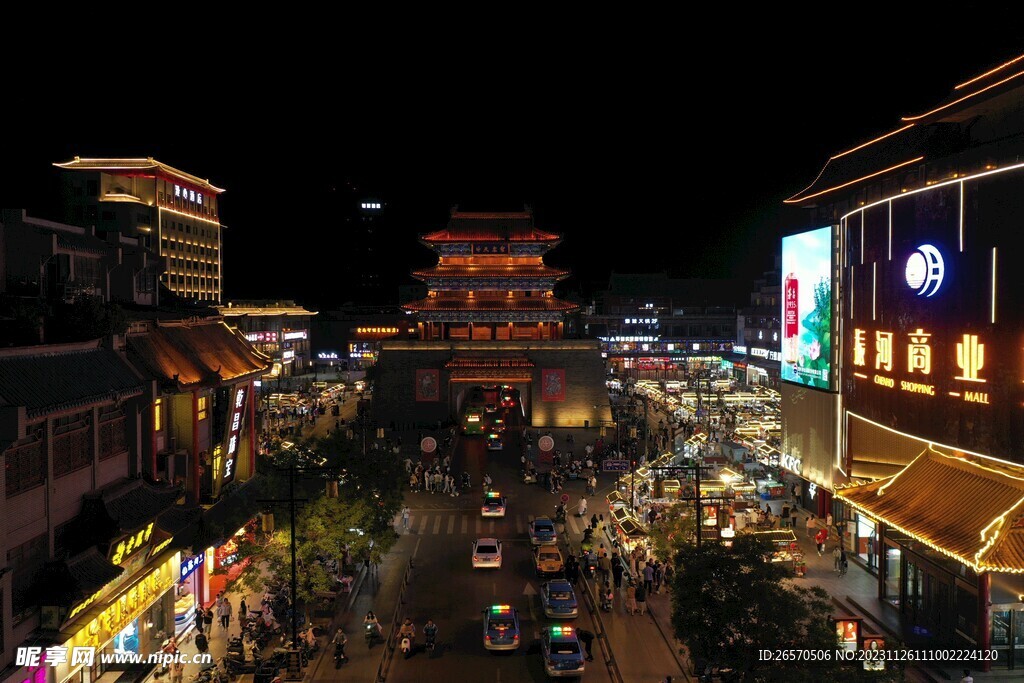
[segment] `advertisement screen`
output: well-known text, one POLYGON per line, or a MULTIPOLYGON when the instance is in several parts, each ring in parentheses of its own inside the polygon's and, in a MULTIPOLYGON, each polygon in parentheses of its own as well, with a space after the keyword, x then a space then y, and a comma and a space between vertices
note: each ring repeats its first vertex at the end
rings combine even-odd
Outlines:
POLYGON ((782 380, 814 388, 828 390, 832 387, 831 353, 832 349, 832 312, 833 308, 832 287, 833 227, 825 227, 782 238, 782 314, 781 323, 783 328, 781 374, 782 380))
MULTIPOLYGON (((1024 269, 1015 264, 1017 227, 1024 204, 1024 172, 1005 172, 974 180, 941 186, 863 209, 846 218, 847 249, 843 315, 844 403, 852 413, 890 429, 941 444, 1024 463, 1024 308, 1019 304, 1024 287, 1024 269)), ((879 449, 851 436, 850 447, 855 456, 879 449)))

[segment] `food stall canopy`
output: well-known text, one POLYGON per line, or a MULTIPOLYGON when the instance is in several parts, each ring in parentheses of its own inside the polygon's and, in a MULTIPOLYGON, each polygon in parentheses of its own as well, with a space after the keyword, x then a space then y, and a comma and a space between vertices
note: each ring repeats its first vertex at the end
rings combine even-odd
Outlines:
POLYGON ((612 517, 615 522, 621 524, 625 520, 626 520, 632 517, 628 509, 624 507, 621 507, 612 511, 612 517))
POLYGON ((776 529, 772 530, 754 532, 754 536, 765 539, 774 544, 787 544, 796 542, 796 537, 793 529, 776 529))
POLYGON ((617 490, 605 497, 610 507, 618 503, 623 503, 624 505, 627 501, 625 496, 617 490))
POLYGON ((641 527, 637 521, 631 518, 622 521, 619 526, 623 533, 630 537, 640 537, 647 536, 647 532, 641 527))
POLYGON ((680 483, 678 479, 667 479, 662 482, 662 489, 665 494, 674 493, 678 492, 680 488, 680 483))

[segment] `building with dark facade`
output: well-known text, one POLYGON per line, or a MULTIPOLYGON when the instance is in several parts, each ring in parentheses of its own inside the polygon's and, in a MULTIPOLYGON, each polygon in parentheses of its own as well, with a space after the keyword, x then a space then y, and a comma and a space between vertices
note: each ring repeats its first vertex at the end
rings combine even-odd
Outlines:
POLYGON ((417 330, 412 316, 397 307, 352 306, 329 311, 323 311, 314 319, 312 334, 312 354, 318 372, 328 376, 341 372, 365 370, 375 364, 378 356, 378 342, 389 339, 401 339, 416 338, 417 330))
POLYGON ((808 209, 809 224, 820 229, 796 234, 783 243, 782 286, 784 451, 800 462, 803 477, 819 485, 819 512, 834 511, 850 555, 878 576, 879 601, 902 619, 912 644, 995 649, 1000 656, 984 666, 1024 668, 1019 634, 1024 632, 1024 505, 1024 354, 1020 353, 1024 330, 1024 271, 1015 264, 1024 209, 1024 70, 1019 57, 957 86, 950 96, 927 111, 905 116, 894 129, 832 157, 813 183, 787 201, 808 209), (825 272, 808 277, 806 263, 821 262, 825 272), (834 307, 822 306, 830 286, 834 307))
POLYGON ((617 373, 639 376, 672 377, 702 368, 718 368, 724 356, 728 354, 736 337, 736 305, 739 300, 739 284, 730 280, 685 279, 671 278, 665 273, 636 274, 612 273, 607 290, 600 293, 593 307, 580 315, 581 336, 599 338, 610 368, 617 373))
POLYGON ((138 239, 140 244, 158 256, 153 265, 155 275, 166 288, 183 299, 219 304, 222 294, 222 229, 218 209, 219 195, 225 191, 206 180, 164 164, 152 158, 128 159, 91 159, 76 157, 70 161, 54 164, 60 169, 65 222, 93 229, 101 237, 114 233, 138 239))
POLYGON ((312 321, 317 312, 308 310, 292 301, 234 301, 216 308, 228 325, 239 330, 256 350, 270 358, 271 364, 267 378, 290 377, 312 372, 314 359, 311 350, 311 335, 312 321))
POLYGON ((777 257, 775 267, 756 280, 747 305, 740 310, 737 319, 737 339, 733 349, 733 377, 746 385, 756 385, 778 388, 780 373, 781 351, 780 328, 780 262, 777 257))
POLYGON ((138 236, 131 236, 120 233, 106 233, 104 237, 98 236, 95 229, 65 224, 29 216, 25 210, 5 210, 0 215, 0 293, 11 296, 39 298, 49 301, 70 302, 81 296, 94 296, 106 301, 150 306, 157 304, 156 269, 160 263, 158 257, 140 243, 138 236))
POLYGON ((484 384, 507 384, 519 390, 526 422, 535 426, 597 426, 611 420, 610 406, 604 384, 605 371, 598 341, 564 339, 564 315, 577 307, 553 296, 554 284, 568 273, 545 265, 542 256, 560 241, 560 236, 536 228, 531 211, 500 213, 473 213, 454 210, 446 227, 422 236, 421 241, 438 253, 438 266, 413 273, 427 284, 428 296, 403 306, 417 317, 417 340, 381 341, 374 397, 374 414, 381 424, 435 424, 458 415, 472 386, 484 384))

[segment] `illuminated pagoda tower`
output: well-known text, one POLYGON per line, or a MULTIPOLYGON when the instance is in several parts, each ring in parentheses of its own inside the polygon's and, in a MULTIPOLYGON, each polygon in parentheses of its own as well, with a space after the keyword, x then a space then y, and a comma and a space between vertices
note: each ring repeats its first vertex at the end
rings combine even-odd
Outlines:
POLYGON ((570 272, 546 266, 543 259, 545 253, 561 241, 561 236, 536 229, 531 209, 518 212, 466 212, 454 207, 446 228, 421 236, 421 243, 437 252, 438 262, 435 267, 414 271, 411 275, 427 284, 427 298, 405 304, 404 308, 418 315, 420 340, 557 340, 563 338, 563 316, 578 306, 553 296, 555 282, 568 276, 570 272))

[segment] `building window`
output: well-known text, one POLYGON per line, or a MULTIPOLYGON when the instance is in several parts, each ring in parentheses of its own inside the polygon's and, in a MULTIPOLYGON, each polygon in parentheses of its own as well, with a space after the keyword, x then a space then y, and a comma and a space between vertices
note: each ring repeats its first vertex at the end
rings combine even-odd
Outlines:
POLYGON ((13 573, 12 582, 12 611, 14 624, 18 624, 33 613, 34 607, 28 602, 28 594, 37 573, 47 559, 48 551, 47 534, 42 534, 18 546, 11 548, 7 553, 7 565, 13 573))
POLYGON ((91 440, 89 427, 87 425, 54 437, 53 444, 54 477, 59 477, 92 465, 91 440))
POLYGON ((5 455, 6 494, 8 498, 43 484, 46 476, 46 459, 42 446, 42 440, 36 440, 30 443, 8 449, 5 455))
POLYGON ((163 429, 163 410, 162 399, 156 399, 154 406, 154 431, 158 432, 163 429))
POLYGON ((197 403, 197 419, 201 421, 206 419, 208 415, 208 396, 199 396, 197 403))
POLYGON ((99 459, 103 460, 125 452, 127 448, 126 420, 123 408, 114 407, 107 410, 100 418, 99 451, 99 459))

